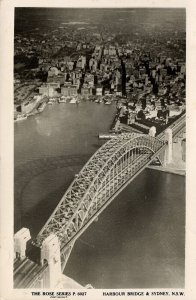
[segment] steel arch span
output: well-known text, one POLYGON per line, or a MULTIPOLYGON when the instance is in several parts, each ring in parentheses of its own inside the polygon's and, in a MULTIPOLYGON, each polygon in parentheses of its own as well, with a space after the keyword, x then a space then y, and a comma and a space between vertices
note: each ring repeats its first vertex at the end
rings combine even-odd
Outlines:
POLYGON ((53 233, 57 235, 61 245, 61 252, 66 251, 74 242, 87 226, 103 209, 126 185, 154 159, 164 152, 166 146, 166 142, 157 138, 151 137, 147 135, 131 133, 132 134, 122 134, 113 138, 104 144, 89 160, 79 173, 65 193, 58 205, 38 235, 36 240, 36 244, 41 245, 42 241, 50 234, 53 233))
POLYGON ((29 240, 25 254, 27 258, 20 260, 17 255, 14 261, 14 288, 39 288, 46 287, 46 281, 50 277, 48 273, 54 271, 50 265, 57 262, 51 255, 48 261, 44 262, 44 254, 42 257, 42 242, 53 233, 58 236, 60 241, 61 271, 65 267, 70 254, 76 240, 97 217, 114 198, 152 161, 157 158, 167 164, 171 145, 171 140, 174 140, 184 134, 185 128, 186 115, 184 114, 176 120, 164 131, 154 138, 146 135, 130 133, 117 136, 103 145, 90 159, 75 178, 51 216, 42 229, 35 240, 29 240))

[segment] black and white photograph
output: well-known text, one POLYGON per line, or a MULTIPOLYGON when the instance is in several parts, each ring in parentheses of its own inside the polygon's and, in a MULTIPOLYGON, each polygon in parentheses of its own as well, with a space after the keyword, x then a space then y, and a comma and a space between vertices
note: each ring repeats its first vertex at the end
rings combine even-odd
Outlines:
POLYGON ((13 234, 11 238, 13 245, 12 271, 13 289, 31 291, 31 296, 44 296, 49 298, 84 297, 90 290, 103 290, 101 296, 110 297, 147 296, 185 296, 186 236, 187 193, 186 182, 186 161, 187 79, 187 12, 186 7, 117 6, 100 7, 73 5, 50 7, 46 3, 42 6, 14 6, 13 17, 13 62, 12 66, 13 80, 12 117, 13 133, 13 234))
POLYGON ((185 132, 186 100, 186 10, 181 8, 39 8, 15 8, 14 57, 14 248, 15 253, 14 266, 14 288, 46 287, 125 288, 184 288, 185 248, 185 186, 186 136, 185 132))

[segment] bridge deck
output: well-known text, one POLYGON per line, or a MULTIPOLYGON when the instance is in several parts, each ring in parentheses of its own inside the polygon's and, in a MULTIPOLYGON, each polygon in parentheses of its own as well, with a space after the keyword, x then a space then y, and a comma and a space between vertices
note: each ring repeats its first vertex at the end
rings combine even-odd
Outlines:
POLYGON ((33 283, 38 276, 47 268, 47 265, 42 266, 37 264, 29 259, 27 258, 23 259, 25 260, 19 261, 18 260, 17 266, 18 267, 14 268, 14 288, 26 288, 33 283))

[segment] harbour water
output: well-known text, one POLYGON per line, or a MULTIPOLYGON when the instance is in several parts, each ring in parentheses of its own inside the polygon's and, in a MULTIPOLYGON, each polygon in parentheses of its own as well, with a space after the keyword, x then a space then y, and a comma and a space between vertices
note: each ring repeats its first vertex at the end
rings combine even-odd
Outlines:
MULTIPOLYGON (((118 196, 76 242, 66 268, 65 273, 83 285, 90 283, 96 288, 182 288, 184 284, 185 228, 185 178, 181 176, 146 169, 118 196)), ((30 228, 33 237, 37 234, 61 198, 74 176, 95 151, 104 143, 98 139, 98 132, 108 132, 116 111, 114 105, 108 105, 84 102, 77 105, 64 103, 47 106, 41 114, 33 116, 15 124, 15 231, 24 226, 30 228)))

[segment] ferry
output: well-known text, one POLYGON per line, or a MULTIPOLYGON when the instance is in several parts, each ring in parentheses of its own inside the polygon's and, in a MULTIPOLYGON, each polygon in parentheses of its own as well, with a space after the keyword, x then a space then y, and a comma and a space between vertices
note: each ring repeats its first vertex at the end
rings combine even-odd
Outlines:
POLYGON ((110 105, 111 103, 111 101, 106 101, 105 103, 106 105, 110 105))
POLYGON ((66 103, 66 98, 64 97, 62 97, 58 99, 58 103, 66 103))
POLYGON ((14 119, 14 122, 21 121, 27 119, 27 115, 19 115, 15 118, 17 119, 14 119))
POLYGON ((73 104, 77 103, 77 99, 76 98, 72 98, 70 102, 72 104, 73 104))
POLYGON ((77 104, 80 103, 79 99, 74 98, 73 97, 69 103, 73 104, 77 104))
POLYGON ((95 100, 95 103, 102 103, 103 102, 103 98, 102 97, 100 98, 95 100))
POLYGON ((49 102, 56 103, 57 102, 57 98, 51 98, 50 97, 49 102))
POLYGON ((98 137, 100 138, 98 139, 103 139, 108 140, 116 137, 121 133, 99 133, 98 137))

